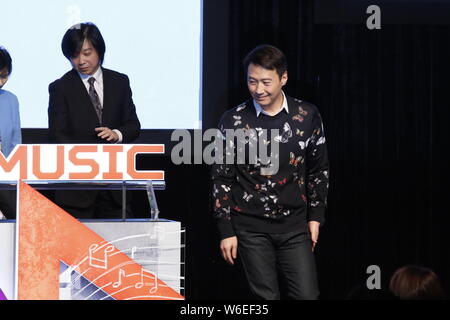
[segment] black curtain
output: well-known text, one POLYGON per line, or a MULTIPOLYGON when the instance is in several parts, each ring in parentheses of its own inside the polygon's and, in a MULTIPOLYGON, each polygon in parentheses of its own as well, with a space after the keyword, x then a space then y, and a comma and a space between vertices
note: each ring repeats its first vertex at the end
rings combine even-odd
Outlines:
MULTIPOLYGON (((369 276, 366 272, 368 265, 380 266, 384 290, 395 269, 406 264, 418 264, 430 267, 439 275, 448 293, 450 281, 449 233, 446 229, 449 211, 446 205, 448 157, 446 153, 446 130, 449 117, 448 88, 450 50, 449 45, 450 29, 449 25, 383 24, 381 30, 369 30, 364 23, 316 23, 315 18, 318 9, 313 1, 283 0, 246 0, 212 1, 204 0, 204 72, 203 119, 204 129, 215 127, 222 113, 248 98, 242 61, 246 53, 258 44, 267 43, 277 46, 285 52, 288 62, 289 81, 284 91, 289 95, 313 102, 318 106, 324 120, 331 167, 330 189, 326 223, 322 228, 316 253, 322 299, 343 299, 355 286, 364 285, 369 276)), ((209 282, 193 297, 246 297, 243 274, 239 266, 233 268, 225 266, 212 246, 209 252, 214 258, 205 261, 209 266, 209 282)))
POLYGON ((418 264, 430 267, 440 275, 447 288, 450 277, 449 254, 445 247, 449 242, 448 233, 443 229, 448 210, 444 207, 446 183, 442 178, 446 171, 444 130, 449 113, 445 87, 449 69, 447 59, 449 52, 448 42, 450 31, 449 27, 406 25, 388 25, 377 31, 369 31, 362 25, 336 25, 316 28, 321 37, 317 48, 320 82, 319 106, 326 119, 328 144, 333 177, 330 188, 329 219, 322 238, 323 247, 319 257, 322 279, 322 292, 332 297, 340 297, 353 285, 364 282, 366 267, 373 264, 380 266, 385 288, 394 270, 403 264, 418 264))

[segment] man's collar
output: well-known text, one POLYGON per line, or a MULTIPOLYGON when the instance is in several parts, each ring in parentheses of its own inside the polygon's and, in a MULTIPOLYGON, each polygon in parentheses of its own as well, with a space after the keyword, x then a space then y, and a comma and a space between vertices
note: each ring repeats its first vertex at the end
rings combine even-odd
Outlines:
MULTIPOLYGON (((257 117, 262 113, 270 116, 254 99, 253 102, 253 103, 255 107, 257 117)), ((282 111, 284 109, 288 114, 289 112, 287 100, 287 99, 283 91, 282 90, 283 99, 283 103, 281 107, 277 113, 275 115, 282 111)))
POLYGON ((103 73, 101 65, 93 75, 88 75, 82 74, 77 71, 78 74, 83 81, 87 81, 89 78, 93 77, 95 78, 97 82, 101 82, 103 77, 103 73))

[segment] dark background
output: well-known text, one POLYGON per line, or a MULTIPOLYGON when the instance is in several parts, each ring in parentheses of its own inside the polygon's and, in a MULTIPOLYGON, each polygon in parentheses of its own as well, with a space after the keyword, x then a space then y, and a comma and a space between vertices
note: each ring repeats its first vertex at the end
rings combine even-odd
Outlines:
MULTIPOLYGON (((382 13, 381 30, 367 30, 365 22, 368 16, 361 1, 237 0, 204 0, 203 59, 203 129, 215 127, 222 113, 247 99, 248 95, 241 61, 247 52, 259 44, 266 43, 277 46, 287 55, 289 79, 285 92, 289 95, 316 103, 324 120, 331 168, 330 188, 326 223, 322 228, 316 253, 322 299, 344 299, 355 286, 364 285, 369 276, 366 272, 367 266, 376 265, 381 269, 382 287, 386 289, 390 277, 397 268, 406 264, 420 264, 431 268, 440 276, 448 295, 450 288, 449 220, 447 174, 449 160, 447 142, 449 121, 450 21, 444 13, 448 7, 444 1, 378 1, 382 13)), ((218 251, 218 241, 211 209, 209 167, 205 165, 172 165, 169 153, 175 142, 170 141, 171 130, 145 130, 137 143, 167 143, 165 156, 140 159, 140 169, 156 168, 166 170, 166 191, 156 191, 161 217, 181 221, 187 232, 186 265, 186 299, 250 299, 240 263, 231 268, 223 262, 218 251)), ((46 130, 23 129, 24 143, 41 143, 46 141, 46 130)), ((137 192, 134 206, 137 216, 146 216, 149 209, 144 192, 137 192)))

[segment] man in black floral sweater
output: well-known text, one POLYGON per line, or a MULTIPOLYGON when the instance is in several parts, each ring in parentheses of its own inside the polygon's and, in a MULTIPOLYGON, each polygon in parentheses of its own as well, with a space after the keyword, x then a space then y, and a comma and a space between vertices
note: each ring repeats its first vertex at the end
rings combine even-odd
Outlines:
POLYGON ((259 157, 254 161, 241 161, 216 163, 212 168, 214 211, 221 239, 220 247, 223 258, 232 266, 239 253, 251 290, 258 298, 271 300, 283 298, 296 299, 317 299, 319 294, 315 261, 313 252, 318 240, 319 228, 324 222, 329 176, 328 158, 322 121, 317 108, 313 104, 286 96, 282 90, 288 79, 286 58, 280 50, 270 45, 261 45, 252 50, 243 61, 247 75, 247 85, 252 98, 223 115, 219 127, 223 137, 232 130, 245 130, 250 138, 240 144, 227 141, 227 157, 232 149, 233 155, 239 145, 251 148, 252 138, 264 140, 259 146, 266 146, 271 154, 272 163, 263 162, 259 157))

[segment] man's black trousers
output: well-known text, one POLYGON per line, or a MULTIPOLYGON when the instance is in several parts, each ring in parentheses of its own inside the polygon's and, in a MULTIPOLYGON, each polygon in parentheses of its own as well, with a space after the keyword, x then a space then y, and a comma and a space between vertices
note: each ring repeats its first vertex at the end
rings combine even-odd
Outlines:
POLYGON ((312 250, 312 244, 311 237, 309 232, 296 231, 287 233, 276 234, 242 231, 236 230, 238 241, 238 252, 241 259, 246 276, 249 283, 250 289, 257 298, 267 300, 277 300, 281 298, 300 300, 309 299, 318 299, 319 293, 315 260, 312 250))

